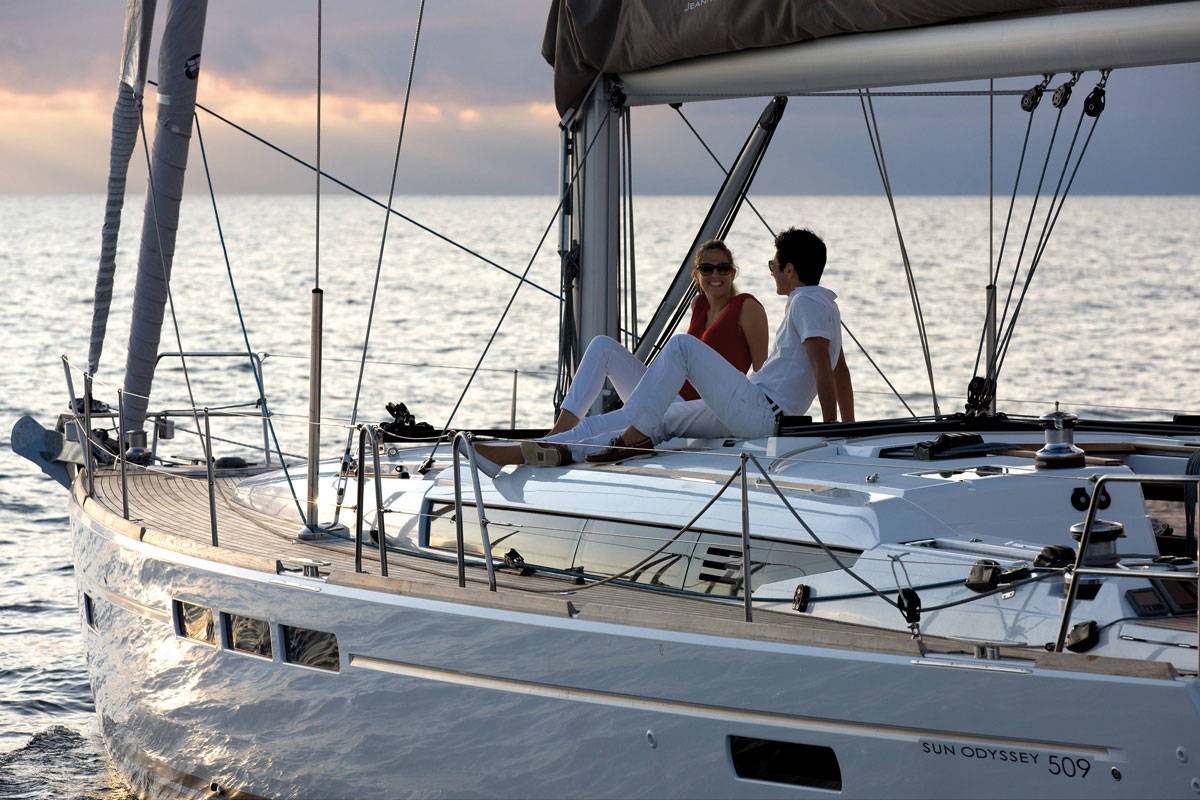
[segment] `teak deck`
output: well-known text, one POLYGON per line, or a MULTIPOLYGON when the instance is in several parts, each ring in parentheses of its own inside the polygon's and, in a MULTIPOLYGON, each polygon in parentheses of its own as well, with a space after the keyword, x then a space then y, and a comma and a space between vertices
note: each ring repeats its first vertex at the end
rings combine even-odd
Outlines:
MULTIPOLYGON (((207 479, 203 470, 168 471, 129 468, 127 483, 129 518, 124 519, 120 471, 110 469, 96 474, 93 499, 86 498, 86 479, 77 480, 74 493, 87 514, 117 532, 172 551, 273 574, 299 573, 295 559, 312 559, 329 563, 320 570, 327 583, 472 605, 685 632, 920 657, 929 654, 972 653, 972 643, 925 635, 919 643, 905 630, 890 630, 755 608, 752 622, 745 622, 741 603, 683 596, 625 585, 576 586, 556 577, 497 569, 497 592, 489 591, 484 569, 468 565, 466 587, 458 587, 456 565, 388 550, 388 577, 381 576, 378 547, 363 547, 363 572, 355 571, 354 542, 341 539, 307 542, 295 538, 302 526, 297 514, 284 517, 261 514, 233 502, 230 498, 246 471, 220 471, 214 481, 218 547, 212 547, 207 479)), ((1000 655, 1031 661, 1044 668, 1166 679, 1176 674, 1168 663, 1051 653, 1038 648, 1004 646, 1000 655)))

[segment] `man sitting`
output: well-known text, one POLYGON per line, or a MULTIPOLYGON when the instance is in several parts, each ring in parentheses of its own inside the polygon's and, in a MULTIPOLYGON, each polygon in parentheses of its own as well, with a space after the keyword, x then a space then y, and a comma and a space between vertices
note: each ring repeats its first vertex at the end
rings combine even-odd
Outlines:
POLYGON ((826 248, 822 240, 809 230, 788 229, 775 238, 775 256, 768 265, 776 284, 776 293, 788 297, 784 318, 776 332, 774 344, 761 368, 745 376, 694 336, 678 335, 672 338, 653 362, 620 411, 631 423, 606 449, 587 456, 589 463, 616 461, 654 447, 648 433, 654 429, 685 380, 689 381, 709 408, 728 429, 729 435, 739 438, 757 438, 773 434, 778 416, 803 414, 815 398, 819 399, 823 422, 837 421, 839 409, 844 422, 854 421, 852 382, 842 349, 841 322, 835 293, 819 285, 826 262, 826 248))

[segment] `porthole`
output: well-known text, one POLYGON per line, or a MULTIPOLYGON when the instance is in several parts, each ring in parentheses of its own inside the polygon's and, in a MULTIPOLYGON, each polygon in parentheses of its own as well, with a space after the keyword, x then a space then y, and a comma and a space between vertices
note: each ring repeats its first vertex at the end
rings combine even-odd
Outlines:
POLYGON ((216 645, 216 632, 212 610, 206 607, 174 599, 173 606, 177 634, 184 637, 210 644, 216 645))
POLYGON ((336 636, 331 633, 285 625, 281 625, 284 649, 284 660, 290 663, 333 671, 340 671, 340 656, 336 636))
POLYGON ((225 640, 229 648, 236 651, 266 658, 272 658, 272 646, 270 625, 267 621, 234 614, 223 613, 222 618, 225 631, 225 640))
POLYGON ((831 747, 730 735, 728 739, 733 766, 738 777, 748 779, 837 791, 842 790, 842 780, 839 763, 831 747))
POLYGON ((83 608, 84 618, 88 627, 95 631, 98 631, 96 620, 94 601, 90 594, 84 592, 83 597, 83 608))

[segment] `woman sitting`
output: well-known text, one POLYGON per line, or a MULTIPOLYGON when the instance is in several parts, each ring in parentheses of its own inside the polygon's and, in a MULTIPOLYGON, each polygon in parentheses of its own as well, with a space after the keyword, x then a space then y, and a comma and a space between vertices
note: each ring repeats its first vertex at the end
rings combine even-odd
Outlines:
MULTIPOLYGON (((515 445, 476 445, 479 468, 493 477, 503 465, 524 463, 555 466, 582 459, 597 445, 605 445, 627 425, 619 411, 599 417, 585 417, 608 379, 624 402, 647 370, 645 365, 614 340, 601 335, 590 342, 552 428, 544 439, 515 445)), ((738 292, 733 282, 737 272, 731 250, 719 239, 705 241, 696 253, 692 275, 699 293, 692 302, 692 315, 688 333, 702 340, 742 372, 762 365, 768 351, 768 323, 764 308, 752 295, 738 292)), ((710 438, 726 436, 727 429, 686 382, 680 390, 681 399, 673 403, 651 435, 656 442, 679 436, 710 438)))

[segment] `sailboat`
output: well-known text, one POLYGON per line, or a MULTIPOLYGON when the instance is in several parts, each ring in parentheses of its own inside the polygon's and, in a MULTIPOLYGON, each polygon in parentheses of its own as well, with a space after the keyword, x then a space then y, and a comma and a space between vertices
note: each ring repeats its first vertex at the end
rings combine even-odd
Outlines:
MULTIPOLYGON (((985 355, 963 413, 828 425, 785 416, 766 438, 662 441, 650 458, 615 464, 515 468, 490 479, 479 471, 472 442, 485 432, 424 430, 400 407, 388 426, 355 424, 344 456, 323 462, 310 444, 304 503, 295 487, 300 472, 271 466, 270 408, 262 405, 266 457, 260 465, 215 460, 208 434, 194 464, 159 457, 172 417, 147 406, 169 286, 174 220, 200 66, 204 0, 172 0, 160 60, 160 107, 125 388, 114 404, 99 404, 86 371, 56 429, 21 420, 12 443, 67 488, 83 637, 102 735, 113 763, 138 794, 153 796, 289 797, 502 796, 1190 797, 1200 792, 1195 530, 1167 536, 1148 521, 1147 498, 1195 507, 1200 420, 1097 422, 1054 409, 1031 419, 997 411, 995 386, 1005 350, 996 291, 989 292, 985 355)), ((632 351, 648 362, 662 349, 687 305, 688 258, 644 328, 621 302, 622 138, 633 107, 738 97, 769 98, 696 234, 695 245, 730 230, 790 96, 883 88, 1006 76, 1035 76, 1026 105, 1066 103, 1087 70, 1096 74, 1080 124, 1101 114, 1108 70, 1200 60, 1200 3, 914 3, 895 6, 622 2, 607 6, 556 0, 545 37, 562 123, 559 246, 563 267, 560 390, 592 337, 636 331, 632 351)), ((129 115, 143 89, 154 3, 130 2, 114 150, 138 127, 129 115)), ((313 428, 320 424, 320 288, 313 290, 313 428)), ((186 414, 205 432, 209 418, 196 403, 186 414)))

